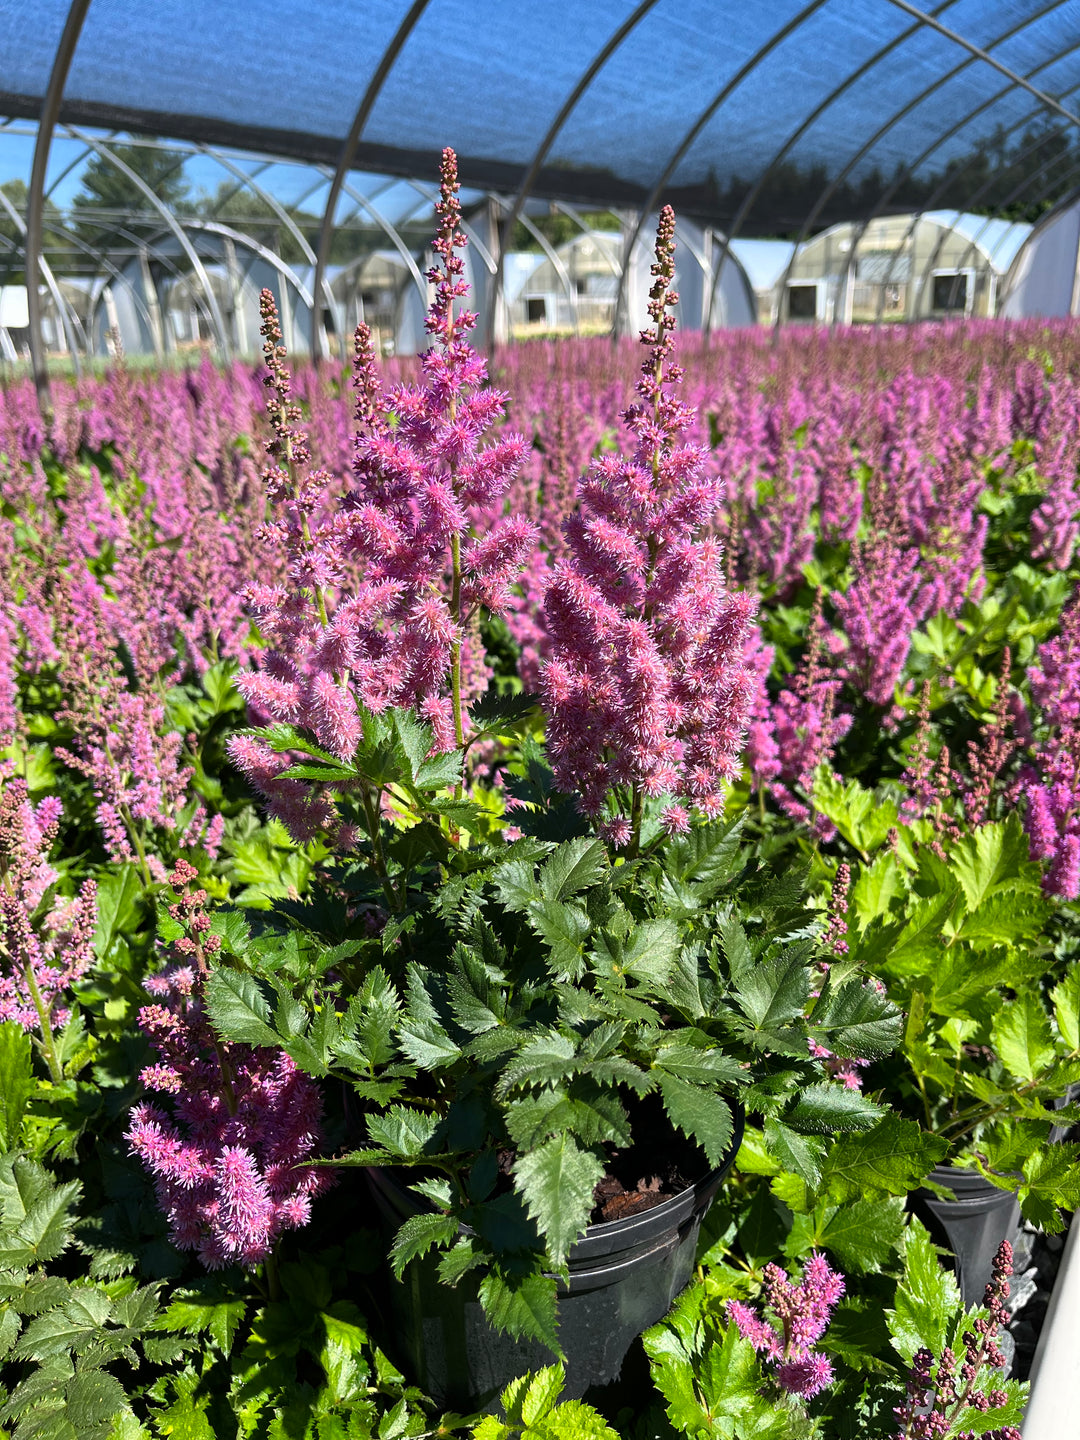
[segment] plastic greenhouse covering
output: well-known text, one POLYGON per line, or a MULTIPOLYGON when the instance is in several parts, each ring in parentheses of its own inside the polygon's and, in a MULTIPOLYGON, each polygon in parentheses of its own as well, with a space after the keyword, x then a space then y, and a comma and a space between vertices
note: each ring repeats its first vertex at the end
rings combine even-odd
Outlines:
MULTIPOLYGON (((875 210, 959 204, 987 168, 1002 170, 1024 135, 1050 127, 1068 132, 1070 155, 1016 170, 1027 201, 1070 166, 1080 82, 1080 4, 1071 0, 948 0, 924 11, 904 0, 778 0, 754 7, 713 0, 591 0, 588 5, 542 0, 527 5, 496 0, 376 0, 299 5, 293 0, 216 4, 209 0, 93 0, 85 15, 63 89, 60 120, 235 146, 334 164, 365 95, 369 106, 355 155, 357 169, 429 177, 442 144, 458 149, 465 183, 513 191, 539 161, 531 193, 590 203, 642 205, 659 194, 713 225, 754 233, 818 227, 875 210)), ((39 114, 68 12, 65 0, 9 0, 0 13, 0 48, 5 57, 0 112, 25 118, 39 114)))

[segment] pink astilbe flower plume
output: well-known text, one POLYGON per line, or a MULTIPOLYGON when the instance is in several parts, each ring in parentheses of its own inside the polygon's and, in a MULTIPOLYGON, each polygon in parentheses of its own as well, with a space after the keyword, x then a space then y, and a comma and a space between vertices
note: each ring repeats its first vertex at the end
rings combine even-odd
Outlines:
POLYGON ((1043 883, 1045 892, 1071 901, 1080 898, 1080 593, 1074 595, 1062 617, 1060 634, 1039 647, 1037 664, 1029 671, 1032 691, 1049 731, 1035 751, 1035 765, 1026 767, 1020 779, 1027 802, 1025 821, 1032 858, 1049 862, 1043 883))
MULTIPOLYGON (((471 638, 480 613, 503 614, 514 601, 512 587, 534 545, 538 527, 524 516, 503 513, 505 493, 526 455, 524 438, 508 431, 486 446, 483 436, 504 413, 507 396, 487 385, 486 364, 467 341, 476 316, 455 306, 466 293, 455 155, 448 149, 443 154, 434 267, 427 273, 436 293, 425 325, 434 343, 421 358, 421 383, 381 392, 368 327, 358 326, 355 341, 355 433, 351 485, 336 497, 324 472, 308 472, 308 440, 300 429, 271 295, 262 299, 271 419, 275 432, 266 484, 271 500, 284 506, 284 516, 267 533, 290 554, 288 586, 250 586, 247 595, 253 615, 272 648, 262 671, 240 677, 240 689, 274 719, 302 727, 341 759, 350 757, 360 736, 360 707, 379 713, 391 707, 413 707, 433 725, 435 750, 460 748, 468 731, 468 701, 486 688, 490 676, 471 638)), ((248 741, 233 741, 232 755, 294 832, 308 834, 320 803, 275 777, 270 755, 248 741)))
POLYGON ((833 825, 810 807, 817 767, 830 761, 835 747, 852 726, 852 714, 837 709, 837 697, 843 685, 829 666, 827 653, 828 631, 822 615, 822 596, 819 590, 812 606, 805 654, 788 687, 782 690, 774 703, 769 701, 764 675, 772 658, 771 648, 763 652, 759 646, 747 656, 756 678, 753 718, 749 729, 747 756, 753 780, 770 792, 784 813, 799 822, 811 823, 818 838, 830 840, 836 835, 833 825))
POLYGON ((665 799, 665 824, 676 832, 686 827, 688 806, 714 817, 723 810, 723 785, 738 773, 740 751, 755 687, 743 656, 756 608, 750 595, 726 590, 720 545, 701 531, 715 518, 722 486, 706 472, 704 451, 681 440, 692 415, 678 397, 682 371, 672 360, 670 308, 678 302, 674 290, 674 213, 667 206, 661 213, 649 306, 653 326, 640 335, 646 352, 637 386, 638 400, 622 416, 636 443, 629 458, 611 454, 595 459, 579 487, 579 509, 563 523, 567 552, 557 566, 543 605, 552 646, 542 669, 541 690, 548 716, 547 741, 558 786, 577 795, 584 814, 605 819, 605 832, 614 843, 637 847, 645 797, 665 799))
POLYGON ((0 1021, 13 1020, 27 1031, 37 1032, 54 1081, 61 1079, 52 1045, 52 1027, 65 1024, 69 1011, 61 1004, 64 992, 85 974, 93 960, 93 937, 97 919, 95 882, 87 879, 74 899, 50 898, 59 876, 47 860, 62 815, 60 801, 49 796, 33 806, 25 782, 11 774, 10 765, 0 766, 0 1021))
POLYGON ((776 1366, 774 1374, 778 1385, 787 1392, 805 1398, 811 1398, 833 1381, 833 1370, 828 1358, 813 1348, 827 1330, 833 1309, 844 1292, 844 1278, 830 1267, 824 1256, 815 1252, 807 1259, 800 1284, 793 1284, 784 1270, 773 1263, 765 1266, 765 1306, 772 1318, 765 1318, 752 1306, 736 1300, 727 1302, 727 1314, 755 1350, 776 1366))
POLYGON ((169 1221, 171 1241, 180 1249, 193 1250, 210 1270, 235 1262, 251 1268, 266 1260, 280 1234, 308 1223, 311 1199, 331 1184, 331 1172, 304 1164, 318 1154, 322 1139, 322 1101, 317 1083, 303 1074, 283 1051, 222 1043, 211 1029, 201 1000, 210 958, 220 947, 205 909, 206 892, 189 888, 197 872, 181 860, 170 878, 181 894, 169 913, 185 930, 174 948, 195 964, 178 963, 147 979, 146 988, 155 1000, 140 1011, 139 1023, 159 1058, 140 1075, 145 1088, 170 1097, 170 1109, 146 1101, 134 1106, 126 1136, 131 1150, 140 1158, 154 1180, 158 1201, 169 1221))

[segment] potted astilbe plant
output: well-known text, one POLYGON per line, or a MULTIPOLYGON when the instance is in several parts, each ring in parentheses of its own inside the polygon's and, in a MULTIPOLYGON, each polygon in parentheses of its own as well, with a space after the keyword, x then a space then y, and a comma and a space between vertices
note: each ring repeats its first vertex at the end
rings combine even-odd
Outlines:
POLYGON ((1080 1118, 1073 1096, 1080 1077, 1080 965, 1053 959, 1046 939, 1057 894, 1055 871, 1042 872, 1017 813, 987 820, 984 806, 970 827, 938 807, 938 831, 930 819, 915 819, 898 835, 896 847, 857 867, 849 891, 846 873, 839 904, 847 937, 839 967, 855 966, 881 978, 889 996, 906 1014, 902 1045, 870 1075, 939 1144, 938 1162, 914 1206, 955 1256, 964 1301, 974 1304, 999 1243, 1017 1236, 1021 1215, 1050 1233, 1062 1229, 1062 1215, 1080 1202, 1080 1147, 1061 1138, 1080 1118))
POLYGON ((237 915, 219 916, 204 1003, 223 1046, 276 1047, 306 1076, 346 1083, 354 1148, 332 1164, 367 1168, 376 1208, 388 1225, 400 1332, 421 1384, 439 1399, 489 1403, 512 1377, 566 1354, 568 1395, 615 1377, 631 1338, 663 1314, 691 1274, 698 1225, 738 1147, 745 1117, 781 1155, 803 1151, 816 1133, 875 1126, 880 1108, 825 1074, 810 1049, 859 1057, 886 1053, 899 1034, 899 1012, 861 978, 822 982, 799 874, 774 875, 723 819, 724 783, 736 773, 751 688, 743 654, 754 605, 725 587, 718 543, 706 533, 720 490, 682 434, 688 419, 671 350, 674 215, 662 212, 637 400, 625 413, 633 449, 596 459, 584 481, 546 601, 552 644, 539 699, 491 694, 480 626, 506 609, 536 539, 530 522, 504 511, 504 493, 524 454, 524 440, 508 431, 481 443, 505 407, 468 340, 455 157, 444 152, 430 335, 419 384, 382 393, 365 327, 356 334, 357 440, 349 485, 311 470, 269 296, 263 296, 273 448, 268 490, 279 508, 270 536, 289 551, 288 586, 255 586, 249 599, 268 648, 263 665, 237 681, 272 723, 233 739, 232 756, 296 838, 320 837, 336 847, 308 901, 279 907, 254 937, 237 915), (503 739, 502 789, 478 783, 477 755, 503 739))

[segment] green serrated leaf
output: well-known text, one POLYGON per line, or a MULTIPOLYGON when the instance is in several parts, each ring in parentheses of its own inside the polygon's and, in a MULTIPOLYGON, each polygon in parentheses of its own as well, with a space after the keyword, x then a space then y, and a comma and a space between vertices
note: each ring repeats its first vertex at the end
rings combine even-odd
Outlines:
POLYGON ((716 1048, 701 1048, 675 1040, 669 1043, 662 1044, 657 1051, 653 1062, 654 1068, 699 1084, 716 1085, 723 1083, 740 1084, 746 1081, 746 1073, 736 1058, 716 1048))
POLYGON ((520 1419, 527 1428, 533 1426, 545 1419, 553 1409, 565 1384, 565 1376, 562 1366, 544 1367, 533 1376, 520 1402, 520 1419))
POLYGON ((137 869, 133 864, 124 864, 114 868, 99 881, 97 889, 97 921, 93 941, 94 954, 99 960, 104 960, 110 953, 116 940, 135 928, 142 888, 137 869))
POLYGON ((579 975, 584 965, 583 954, 584 944, 590 934, 591 926, 587 912, 580 903, 572 901, 567 903, 551 899, 531 901, 528 905, 529 923, 549 948, 551 968, 556 974, 571 977, 579 975))
POLYGON ((662 1073, 659 1078, 660 1091, 665 1110, 671 1123, 702 1147, 713 1168, 721 1165, 733 1135, 733 1126, 731 1110, 727 1102, 713 1091, 690 1083, 673 1075, 662 1073))
POLYGON ((553 1031, 538 1036, 527 1044, 505 1067, 495 1087, 496 1098, 504 1099, 518 1086, 552 1084, 570 1077, 577 1069, 575 1044, 569 1037, 553 1031))
POLYGON ((740 1007, 757 1030, 772 1029, 789 1023, 804 1013, 809 996, 810 974, 804 951, 792 945, 779 955, 741 970, 735 982, 740 1007))
POLYGON ((827 984, 811 1016, 810 1033, 819 1042, 838 1056, 876 1059, 890 1053, 901 1040, 904 1018, 898 1009, 872 982, 850 979, 835 991, 827 984))
POLYGON ((1027 989, 1014 1000, 1005 1002, 994 1018, 991 1027, 991 1043, 1010 1074, 1021 1080, 1033 1080, 1052 1063, 1055 1053, 1049 1018, 1038 995, 1027 989))
POLYGON ((942 1265, 925 1229, 918 1220, 912 1219, 907 1228, 904 1249, 904 1274, 896 1291, 895 1310, 885 1312, 893 1346, 908 1365, 918 1349, 925 1347, 938 1355, 950 1336, 951 1326, 961 1307, 960 1293, 954 1278, 942 1265))
POLYGON ((391 1154, 403 1158, 412 1158, 420 1155, 431 1140, 439 1124, 438 1116, 400 1104, 392 1106, 382 1114, 369 1114, 366 1121, 369 1134, 373 1142, 391 1154))
POLYGON ((999 886, 1022 875, 1028 864, 1028 843, 1018 820, 1013 816, 1010 823, 999 822, 981 826, 970 836, 964 837, 950 852, 951 867, 962 887, 968 911, 973 914, 999 886))
POLYGON ((820 1083, 804 1087, 798 1092, 796 1101, 784 1114, 784 1123, 793 1129, 813 1133, 825 1133, 872 1130, 879 1122, 886 1112, 857 1091, 836 1083, 820 1083))
POLYGON ((253 975, 220 966, 211 973, 205 988, 206 1008, 215 1028, 224 1039, 258 1046, 278 1046, 280 1041, 270 1023, 271 1011, 269 1001, 253 975))
POLYGON ((17 1148, 21 1142, 23 1120, 28 1103, 36 1088, 33 1072, 31 1038, 18 1023, 9 1020, 0 1025, 0 1151, 6 1153, 17 1148))
POLYGON ((580 1149, 572 1137, 565 1133, 551 1138, 535 1150, 518 1157, 513 1170, 514 1186, 524 1201, 528 1213, 536 1223, 556 1267, 563 1267, 570 1247, 585 1231, 594 1204, 593 1193, 604 1172, 603 1164, 590 1151, 580 1149))
POLYGON ((774 1118, 769 1116, 764 1122, 764 1133, 771 1152, 785 1169, 792 1171, 807 1185, 813 1188, 820 1183, 826 1146, 824 1141, 813 1136, 801 1134, 774 1118))
POLYGON ((567 841, 558 847, 540 868, 539 881, 543 898, 548 901, 563 901, 596 884, 603 878, 607 869, 607 855, 603 844, 596 840, 582 837, 567 841))
POLYGON ((1074 964, 1069 969, 1064 978, 1054 989, 1051 994, 1059 1033, 1072 1054, 1080 1051, 1080 964, 1074 964))
POLYGON ((111 1317, 111 1301, 102 1290, 86 1287, 72 1293, 66 1303, 30 1321, 13 1352, 16 1359, 34 1359, 41 1362, 69 1351, 78 1352, 98 1338, 98 1333, 111 1317))
POLYGON ((556 1358, 563 1357, 557 1330, 556 1283, 554 1279, 536 1271, 522 1276, 509 1276, 493 1268, 481 1281, 479 1291, 482 1306, 489 1321, 498 1329, 517 1337, 525 1336, 545 1344, 556 1358))
POLYGON ((126 1405, 126 1394, 119 1380, 106 1372, 91 1369, 79 1372, 65 1388, 66 1416, 76 1435, 85 1440, 104 1433, 100 1428, 113 1420, 126 1405))
POLYGON ((884 919, 889 915, 893 900, 903 895, 903 882, 900 867, 894 855, 887 852, 876 857, 872 865, 860 867, 858 877, 851 889, 850 907, 854 912, 862 929, 866 929, 874 919, 884 919))
POLYGON ((400 1280, 407 1264, 413 1259, 423 1255, 434 1246, 447 1246, 458 1237, 460 1226, 456 1218, 450 1215, 426 1212, 409 1217, 397 1231, 391 1249, 391 1264, 395 1277, 400 1280))
POLYGON ((885 1267, 893 1251, 901 1243, 905 1222, 905 1201, 903 1197, 881 1200, 861 1200, 842 1207, 833 1214, 821 1233, 820 1244, 833 1255, 844 1269, 864 1273, 873 1273, 885 1267))
POLYGON ((830 1150, 824 1166, 823 1183, 838 1200, 862 1198, 869 1192, 903 1195, 916 1188, 935 1166, 944 1159, 948 1151, 948 1141, 922 1131, 917 1123, 889 1113, 874 1129, 865 1132, 841 1135, 830 1150))
POLYGON ((477 1251, 471 1239, 462 1238, 452 1248, 440 1257, 438 1268, 439 1279, 442 1284, 452 1287, 456 1286, 463 1276, 479 1266, 486 1263, 484 1256, 477 1251))

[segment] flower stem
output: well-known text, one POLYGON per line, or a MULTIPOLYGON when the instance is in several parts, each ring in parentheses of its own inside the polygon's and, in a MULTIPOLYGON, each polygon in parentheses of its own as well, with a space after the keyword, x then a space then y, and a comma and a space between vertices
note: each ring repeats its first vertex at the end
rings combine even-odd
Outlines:
POLYGON ((145 849, 140 838, 136 824, 126 807, 121 807, 121 813, 137 855, 139 867, 145 888, 150 889, 154 883, 149 870, 145 849))
POLYGON ((38 1016, 42 1037, 39 1045, 44 1056, 53 1082, 58 1085, 64 1081, 63 1071, 56 1053, 54 1038, 51 1024, 49 1008, 45 1003, 33 972, 32 964, 27 964, 24 971, 26 982, 38 1016))
POLYGON ((638 855, 640 848, 640 839, 643 809, 643 793, 640 785, 635 783, 632 794, 631 825, 631 838, 627 853, 629 858, 634 858, 638 855))
MULTIPOLYGON (((457 636, 451 648, 451 685, 456 745, 458 749, 464 750, 464 729, 462 707, 461 567, 460 538, 456 530, 451 537, 452 579, 451 610, 454 623, 457 628, 457 636)), ((462 793, 462 784, 460 780, 455 788, 455 798, 460 800, 462 793)))
POLYGON ((272 1250, 267 1254, 264 1264, 265 1275, 267 1283, 268 1296, 271 1302, 281 1300, 281 1287, 276 1255, 272 1250))
POLYGON ((398 912, 401 908, 398 896, 389 876, 382 844, 378 800, 373 800, 369 789, 365 786, 362 790, 361 795, 369 838, 372 846, 373 864, 392 912, 398 912))

